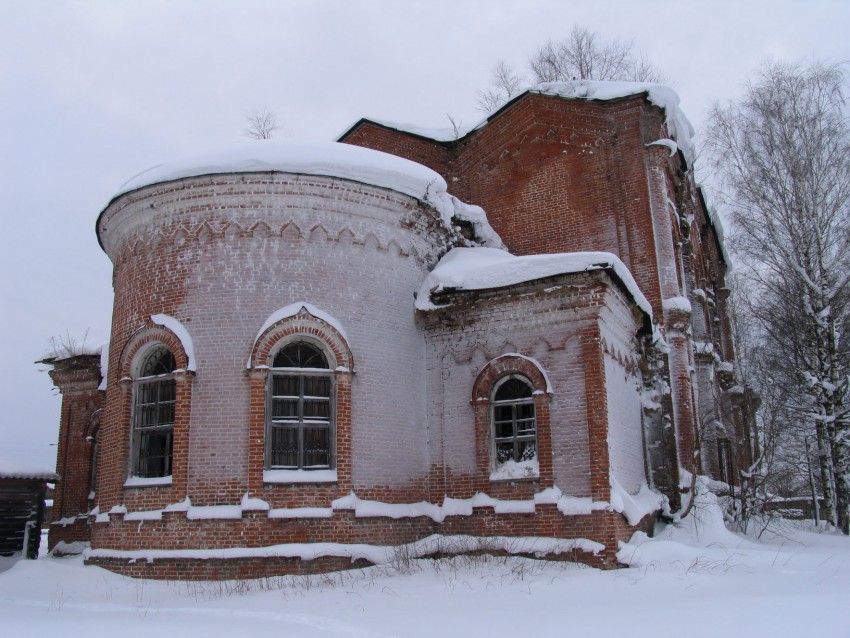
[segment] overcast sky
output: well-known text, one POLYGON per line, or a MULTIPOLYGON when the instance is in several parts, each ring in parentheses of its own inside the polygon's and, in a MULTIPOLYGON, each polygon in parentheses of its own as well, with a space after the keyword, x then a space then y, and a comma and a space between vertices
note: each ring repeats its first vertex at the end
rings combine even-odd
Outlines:
POLYGON ((277 139, 330 141, 362 116, 436 127, 448 127, 447 113, 469 126, 483 117, 475 108, 476 90, 486 86, 493 66, 499 58, 522 68, 533 50, 547 40, 563 38, 577 23, 606 37, 630 40, 666 73, 698 131, 713 100, 735 99, 745 79, 766 59, 850 61, 850 1, 598 0, 430 0, 124 1, 0 0, 0 305, 0 458, 53 468, 60 402, 45 371, 32 363, 48 350, 51 335, 108 337, 112 304, 111 264, 96 242, 94 219, 123 182, 146 167, 180 156, 240 140, 246 112, 265 108, 277 113, 282 126, 277 139))

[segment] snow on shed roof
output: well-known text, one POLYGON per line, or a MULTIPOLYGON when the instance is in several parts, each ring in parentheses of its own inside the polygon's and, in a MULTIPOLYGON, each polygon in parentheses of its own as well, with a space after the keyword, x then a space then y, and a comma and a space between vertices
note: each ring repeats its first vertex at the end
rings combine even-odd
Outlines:
POLYGON ((532 86, 513 98, 502 107, 474 126, 456 131, 452 128, 430 128, 370 118, 363 118, 343 132, 338 139, 342 138, 360 123, 365 120, 385 127, 423 137, 439 142, 450 142, 484 126, 497 113, 527 93, 556 96, 569 99, 577 99, 609 101, 646 93, 648 101, 665 110, 668 131, 690 166, 693 161, 696 149, 693 142, 694 128, 680 108, 680 99, 674 90, 665 85, 641 82, 577 80, 569 82, 555 82, 543 83, 532 86))
POLYGON ((37 480, 54 481, 60 479, 54 471, 20 462, 16 462, 0 459, 0 479, 30 479, 37 480))
POLYGON ((417 295, 416 304, 417 309, 428 310, 438 307, 431 302, 431 294, 449 290, 467 291, 500 288, 552 276, 596 270, 608 270, 614 272, 640 309, 651 319, 652 309, 625 264, 616 256, 607 252, 584 252, 515 256, 506 251, 492 248, 478 247, 474 248, 456 248, 448 252, 427 276, 417 295))

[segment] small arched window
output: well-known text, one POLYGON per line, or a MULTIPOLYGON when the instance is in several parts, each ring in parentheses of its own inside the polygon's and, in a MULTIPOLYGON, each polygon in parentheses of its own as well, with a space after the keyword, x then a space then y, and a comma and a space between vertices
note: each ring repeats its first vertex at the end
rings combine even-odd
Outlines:
POLYGON ((335 411, 333 380, 326 355, 317 345, 306 341, 296 341, 285 346, 274 356, 270 375, 267 412, 266 465, 267 469, 303 469, 307 470, 326 469, 334 467, 334 423, 333 416, 335 411))
POLYGON ((492 429, 496 470, 500 466, 511 461, 518 463, 537 460, 537 431, 533 387, 529 381, 520 376, 508 376, 496 384, 492 402, 492 429))
POLYGON ((176 385, 172 375, 176 365, 174 356, 165 346, 159 345, 150 350, 142 359, 139 365, 134 385, 135 395, 133 424, 134 476, 150 478, 171 476, 172 472, 172 454, 175 411, 176 385))

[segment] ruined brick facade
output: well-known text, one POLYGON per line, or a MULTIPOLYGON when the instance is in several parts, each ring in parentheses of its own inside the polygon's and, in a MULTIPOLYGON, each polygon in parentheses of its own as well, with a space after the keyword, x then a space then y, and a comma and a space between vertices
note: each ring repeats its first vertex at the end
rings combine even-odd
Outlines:
POLYGON ((428 274, 449 250, 481 239, 460 218, 447 222, 427 188, 421 196, 343 172, 238 170, 195 173, 148 183, 117 195, 98 219, 98 237, 114 265, 115 302, 104 392, 91 360, 55 358, 52 376, 64 394, 57 495, 50 544, 91 536, 89 562, 135 576, 166 578, 246 577, 334 569, 354 564, 338 547, 400 545, 434 534, 582 540, 572 549, 548 553, 609 567, 615 565, 617 542, 650 525, 660 506, 640 511, 620 500, 656 492, 677 508, 685 471, 716 472, 716 439, 737 440, 736 389, 727 367, 732 355, 725 313, 724 262, 719 238, 681 152, 651 142, 669 137, 664 112, 641 94, 600 102, 531 93, 525 93, 463 138, 445 142, 362 119, 340 141, 385 152, 423 164, 445 178, 450 194, 481 207, 509 250, 517 255, 605 250, 625 263, 650 306, 642 307, 633 288, 611 267, 559 272, 488 289, 424 291, 434 306, 415 311, 414 299, 428 274), (323 401, 306 391, 294 398, 272 389, 285 374, 290 381, 327 379, 329 409, 297 426, 300 438, 327 422, 331 442, 310 447, 299 438, 298 454, 320 454, 321 465, 275 463, 271 440, 279 403, 323 401), (506 401, 535 416, 527 475, 502 475, 495 450, 497 387, 514 377, 526 385, 530 396, 506 401), (140 392, 158 379, 169 386, 166 470, 141 472, 140 447, 145 439, 140 392), (287 345, 302 344, 323 354, 322 371, 281 368, 276 357, 287 345), (173 370, 147 378, 139 371, 156 347, 173 355, 173 370), (338 549, 307 559, 301 544, 335 543, 338 549), (90 488, 91 447, 97 436, 97 482, 90 488), (697 468, 692 464, 698 440, 704 451, 697 468))

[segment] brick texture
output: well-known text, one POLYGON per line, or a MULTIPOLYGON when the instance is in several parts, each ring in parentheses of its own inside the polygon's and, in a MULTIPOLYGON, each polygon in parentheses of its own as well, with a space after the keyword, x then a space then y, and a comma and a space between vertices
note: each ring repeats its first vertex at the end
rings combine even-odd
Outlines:
MULTIPOLYGON (((617 542, 640 528, 651 532, 652 515, 634 527, 613 510, 566 516, 553 505, 536 504, 533 513, 503 514, 485 506, 438 523, 426 517, 355 516, 351 510, 335 509, 329 517, 280 519, 245 509, 237 519, 190 520, 184 511, 156 512, 189 498, 193 506, 236 506, 247 496, 264 500, 272 508, 325 508, 353 492, 361 499, 396 504, 465 499, 482 492, 500 500, 530 501, 544 489, 556 488, 566 495, 608 502, 614 479, 633 494, 646 481, 678 502, 679 467, 694 470, 693 449, 715 449, 702 438, 702 414, 721 407, 738 416, 724 421, 725 435, 739 440, 742 409, 728 379, 710 373, 732 357, 725 307, 724 265, 717 234, 682 156, 648 143, 667 136, 663 112, 640 95, 604 103, 526 94, 463 139, 443 143, 362 119, 341 141, 395 154, 428 166, 444 176, 454 196, 484 208, 492 225, 515 255, 606 250, 622 258, 652 306, 652 319, 640 311, 616 274, 605 270, 565 274, 494 290, 435 293, 436 311, 414 312, 413 299, 426 275, 457 238, 430 206, 407 195, 341 178, 277 173, 226 174, 187 178, 148 186, 116 197, 98 219, 98 237, 114 265, 115 302, 105 398, 90 371, 84 385, 58 364, 53 379, 63 390, 63 456, 82 460, 86 453, 78 431, 101 402, 97 487, 93 503, 75 463, 59 460, 69 492, 57 500, 54 518, 98 509, 66 534, 91 535, 92 548, 121 551, 250 548, 289 543, 329 542, 398 545, 436 533, 587 538, 606 545, 598 556, 576 551, 570 558, 605 567, 615 567, 617 542), (311 483, 264 483, 268 367, 279 345, 297 337, 321 343, 334 371, 336 480, 311 483), (177 359, 173 473, 169 484, 140 487, 124 485, 133 468, 132 421, 138 362, 152 344, 166 344, 177 359), (524 375, 534 388, 539 476, 492 481, 490 395, 495 383, 508 374, 524 375), (195 371, 181 337, 150 319, 160 313, 178 320, 192 340, 195 371), (316 317, 306 308, 261 330, 273 313, 300 300, 322 311, 316 317), (692 301, 692 312, 663 301, 680 296, 692 301), (649 328, 652 323, 668 347, 658 348, 649 328)), ((158 578, 225 578, 322 571, 360 565, 341 558, 157 559, 149 562, 97 557, 89 561, 128 575, 158 578)), ((711 459, 697 460, 701 471, 712 470, 711 459)))

